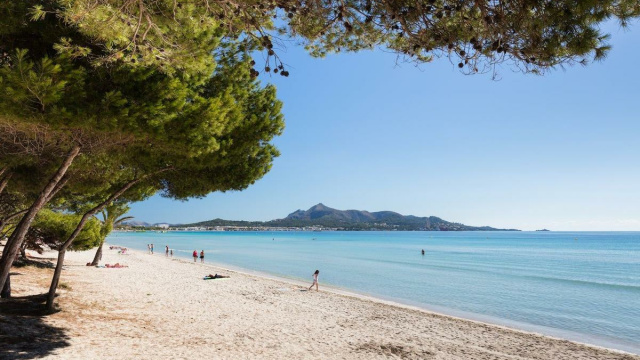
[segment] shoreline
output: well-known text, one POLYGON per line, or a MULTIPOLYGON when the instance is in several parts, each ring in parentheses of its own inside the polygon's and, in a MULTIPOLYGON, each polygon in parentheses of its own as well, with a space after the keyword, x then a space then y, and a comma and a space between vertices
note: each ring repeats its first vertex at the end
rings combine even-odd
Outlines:
MULTIPOLYGON (((551 337, 472 320, 468 320, 384 300, 322 287, 320 293, 303 291, 303 285, 284 279, 272 279, 245 273, 208 263, 196 264, 180 258, 166 259, 162 253, 151 256, 142 251, 133 251, 128 255, 121 255, 105 246, 103 263, 120 263, 129 267, 120 269, 86 267, 85 263, 93 258, 93 251, 68 253, 57 300, 62 311, 41 319, 46 326, 62 333, 65 343, 46 352, 38 352, 38 357, 74 359, 93 358, 185 358, 194 356, 225 359, 237 358, 356 359, 391 358, 430 359, 580 359, 584 358, 638 360, 640 356, 615 350, 551 337), (201 278, 211 271, 230 275, 231 279, 206 281, 201 278)), ((52 269, 15 268, 16 273, 29 276, 17 276, 13 285, 16 298, 44 292, 52 269)), ((55 253, 51 252, 37 257, 53 260, 55 253)), ((16 351, 18 345, 12 344, 2 351, 16 351)), ((15 323, 0 321, 0 327, 15 323)))
MULTIPOLYGON (((571 341, 583 345, 631 355, 640 355, 640 346, 636 352, 630 349, 635 349, 631 344, 627 345, 598 337, 566 330, 558 329, 480 314, 431 305, 412 304, 401 299, 388 298, 378 295, 364 293, 320 282, 321 291, 326 291, 334 294, 387 305, 421 312, 432 315, 448 317, 463 321, 470 321, 483 325, 500 327, 506 330, 522 332, 528 334, 546 337, 561 341, 571 341), (592 343, 578 339, 586 337, 609 345, 609 346, 592 343), (617 348, 613 346, 620 346, 625 349, 617 348)), ((296 286, 307 287, 311 284, 299 279, 286 277, 218 262, 210 261, 203 264, 197 263, 201 266, 222 269, 245 275, 281 282, 296 286)), ((188 257, 175 256, 169 260, 181 261, 187 263, 191 263, 188 257)), ((126 251, 133 251, 143 255, 147 255, 143 250, 129 249, 126 251)), ((157 251, 155 255, 162 256, 157 251)), ((117 243, 112 245, 119 246, 117 243)))

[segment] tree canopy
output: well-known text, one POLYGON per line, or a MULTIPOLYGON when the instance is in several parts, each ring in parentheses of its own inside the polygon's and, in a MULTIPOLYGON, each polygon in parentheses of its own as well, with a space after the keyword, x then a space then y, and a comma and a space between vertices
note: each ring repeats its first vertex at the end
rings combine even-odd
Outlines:
POLYGON ((156 64, 171 72, 175 67, 203 71, 207 66, 206 57, 212 35, 240 38, 263 49, 269 58, 262 69, 288 75, 284 62, 278 55, 279 37, 296 38, 315 56, 342 51, 357 51, 379 46, 395 51, 417 62, 427 62, 439 57, 451 57, 465 73, 489 71, 497 64, 505 63, 524 72, 542 73, 558 65, 581 63, 602 59, 609 49, 608 35, 599 29, 603 22, 614 19, 624 26, 640 15, 640 3, 636 0, 487 0, 323 0, 220 1, 206 0, 32 0, 29 8, 34 19, 57 17, 75 26, 94 43, 104 44, 96 51, 96 47, 69 41, 63 46, 79 54, 88 55, 98 63, 123 61, 138 64, 156 64))

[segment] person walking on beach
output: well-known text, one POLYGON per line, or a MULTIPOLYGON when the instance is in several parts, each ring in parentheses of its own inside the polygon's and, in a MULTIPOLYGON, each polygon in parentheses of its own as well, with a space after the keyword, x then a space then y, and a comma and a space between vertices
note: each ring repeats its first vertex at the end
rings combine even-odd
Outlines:
POLYGON ((313 282, 311 286, 310 286, 308 290, 310 291, 313 287, 315 285, 316 287, 316 291, 318 291, 318 282, 319 270, 316 270, 313 275, 313 282))
POLYGON ((200 255, 201 264, 202 263, 204 263, 204 250, 201 250, 200 255))
POLYGON ((170 249, 170 256, 173 257, 173 249, 170 249))
POLYGON ((167 258, 169 255, 169 248, 167 244, 165 247, 165 254, 167 258))
POLYGON ((197 258, 198 256, 197 250, 194 250, 192 255, 194 259, 194 262, 197 262, 197 258))
POLYGON ((154 244, 152 243, 150 247, 151 254, 153 255, 154 249, 154 244))
POLYGON ((150 255, 151 251, 151 244, 147 244, 148 252, 150 255))

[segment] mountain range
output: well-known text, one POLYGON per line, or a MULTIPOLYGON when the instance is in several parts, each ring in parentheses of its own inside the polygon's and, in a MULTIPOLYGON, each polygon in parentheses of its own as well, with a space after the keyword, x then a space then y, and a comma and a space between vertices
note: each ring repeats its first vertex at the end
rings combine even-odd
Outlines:
POLYGON ((374 212, 355 210, 337 210, 320 203, 306 210, 296 210, 284 218, 264 222, 254 221, 234 221, 217 219, 189 224, 177 225, 171 227, 203 227, 226 226, 255 227, 320 227, 344 230, 381 230, 426 231, 519 231, 515 229, 500 229, 487 226, 478 227, 465 225, 460 223, 449 222, 434 216, 427 217, 407 216, 391 211, 384 211, 374 212))

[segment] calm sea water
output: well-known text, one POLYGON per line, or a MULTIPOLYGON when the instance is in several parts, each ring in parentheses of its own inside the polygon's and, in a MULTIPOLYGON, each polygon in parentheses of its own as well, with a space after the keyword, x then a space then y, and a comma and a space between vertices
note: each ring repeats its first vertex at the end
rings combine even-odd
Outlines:
POLYGON ((146 251, 146 244, 154 243, 157 256, 164 256, 164 245, 174 249, 175 256, 190 258, 193 250, 205 250, 207 261, 288 278, 309 281, 314 270, 320 269, 320 283, 356 292, 450 314, 509 326, 636 353, 640 353, 640 232, 318 232, 210 232, 120 233, 110 235, 108 242, 146 251))

